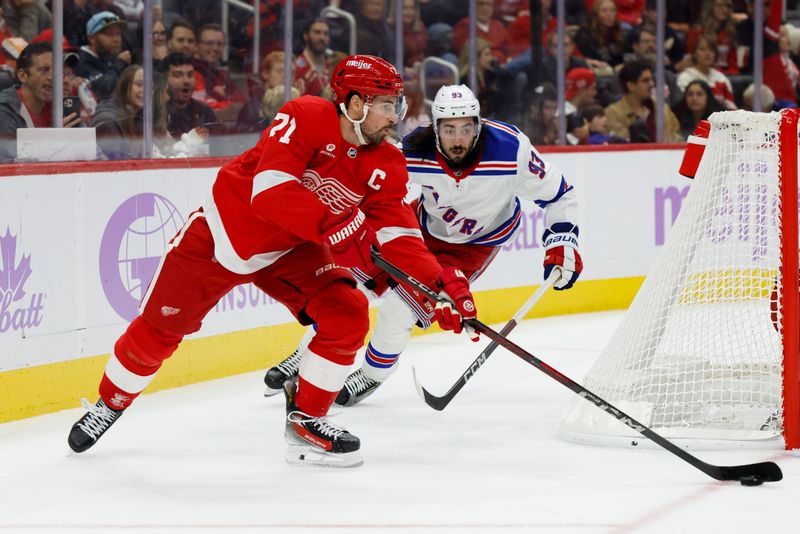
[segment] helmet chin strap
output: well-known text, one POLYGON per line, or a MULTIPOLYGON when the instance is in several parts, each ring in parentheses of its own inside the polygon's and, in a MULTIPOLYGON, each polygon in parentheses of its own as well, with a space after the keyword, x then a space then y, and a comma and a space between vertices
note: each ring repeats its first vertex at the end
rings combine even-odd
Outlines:
POLYGON ((363 135, 361 129, 361 125, 365 120, 367 116, 369 109, 369 105, 367 104, 364 105, 364 114, 360 120, 355 120, 349 116, 345 107, 344 103, 340 103, 339 105, 342 112, 346 119, 350 121, 353 125, 355 133, 360 145, 364 145, 368 144, 363 135))

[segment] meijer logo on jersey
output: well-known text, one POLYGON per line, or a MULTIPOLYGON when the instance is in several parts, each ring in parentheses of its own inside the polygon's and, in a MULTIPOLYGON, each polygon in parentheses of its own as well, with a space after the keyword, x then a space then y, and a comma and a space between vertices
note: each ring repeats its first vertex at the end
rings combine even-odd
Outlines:
POLYGON ((27 300, 24 286, 32 273, 30 255, 23 255, 17 264, 17 236, 12 236, 8 227, 4 236, 0 236, 0 335, 10 330, 20 330, 40 326, 42 319, 44 293, 38 293, 27 295, 27 300))

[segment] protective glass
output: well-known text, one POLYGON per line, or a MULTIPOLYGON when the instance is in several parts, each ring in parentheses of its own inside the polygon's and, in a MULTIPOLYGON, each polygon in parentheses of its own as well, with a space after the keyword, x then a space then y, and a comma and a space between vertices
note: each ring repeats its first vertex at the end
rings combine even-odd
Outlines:
POLYGON ((397 116, 398 121, 404 119, 407 109, 407 99, 402 95, 394 101, 376 101, 377 97, 374 97, 369 109, 371 113, 376 113, 385 117, 392 117, 397 116))

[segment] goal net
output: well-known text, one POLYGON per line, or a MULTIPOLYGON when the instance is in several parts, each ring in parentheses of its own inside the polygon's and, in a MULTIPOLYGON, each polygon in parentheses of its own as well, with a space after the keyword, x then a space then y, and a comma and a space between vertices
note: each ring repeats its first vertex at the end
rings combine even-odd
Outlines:
MULTIPOLYGON (((797 365, 798 353, 797 135, 796 114, 790 112, 765 114, 737 111, 712 114, 709 139, 694 182, 662 250, 615 334, 583 381, 585 387, 660 434, 692 448, 735 447, 797 447, 797 365)), ((649 441, 583 399, 576 397, 567 409, 561 425, 562 435, 569 440, 614 445, 647 445, 649 441)))

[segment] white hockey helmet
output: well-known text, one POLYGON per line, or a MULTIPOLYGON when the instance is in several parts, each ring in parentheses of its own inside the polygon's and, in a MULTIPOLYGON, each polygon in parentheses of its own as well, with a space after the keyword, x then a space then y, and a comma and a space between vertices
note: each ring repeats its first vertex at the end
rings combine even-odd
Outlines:
POLYGON ((433 128, 436 135, 437 148, 441 151, 439 145, 438 122, 442 119, 468 117, 474 117, 476 121, 476 135, 473 147, 477 142, 481 127, 480 104, 472 91, 465 85, 445 85, 438 90, 431 108, 433 128))

